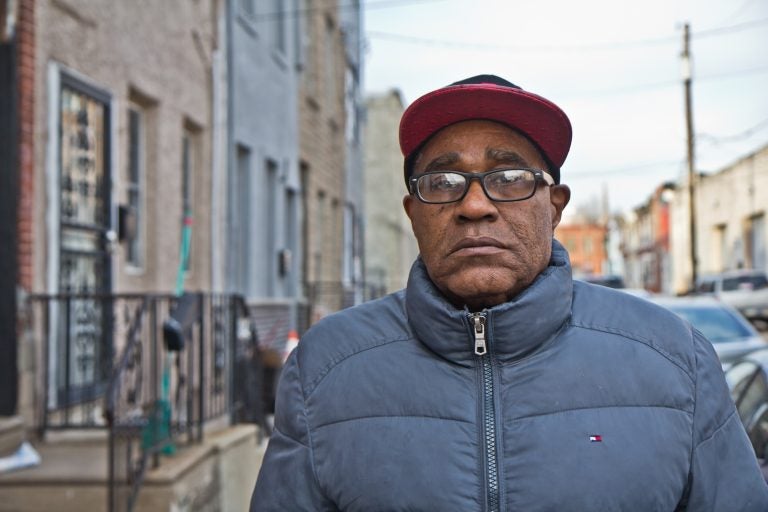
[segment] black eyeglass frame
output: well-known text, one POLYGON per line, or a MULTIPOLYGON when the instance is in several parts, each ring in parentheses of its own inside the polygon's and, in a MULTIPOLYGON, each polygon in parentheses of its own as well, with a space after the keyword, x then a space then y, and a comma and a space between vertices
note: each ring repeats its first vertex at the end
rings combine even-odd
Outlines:
POLYGON ((478 173, 457 171, 453 170, 437 170, 413 175, 409 179, 409 189, 410 194, 415 196, 422 202, 426 204, 446 204, 462 201, 466 195, 470 187, 472 180, 479 180, 482 189, 488 199, 492 201, 501 202, 514 202, 526 200, 530 198, 535 194, 539 184, 542 182, 548 186, 556 185, 553 177, 545 171, 533 168, 516 167, 512 168, 493 169, 488 171, 478 173), (526 171, 531 172, 534 176, 534 185, 529 195, 520 198, 510 199, 495 199, 489 194, 485 184, 485 177, 494 173, 512 170, 517 171, 526 171), (449 173, 460 175, 466 180, 464 190, 459 198, 448 201, 429 201, 422 197, 417 186, 417 182, 421 177, 436 174, 442 174, 449 173))

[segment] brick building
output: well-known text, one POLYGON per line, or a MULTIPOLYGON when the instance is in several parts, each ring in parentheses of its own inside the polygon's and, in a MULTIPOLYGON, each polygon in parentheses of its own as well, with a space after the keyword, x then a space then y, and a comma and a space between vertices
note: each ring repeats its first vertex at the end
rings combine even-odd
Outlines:
POLYGON ((606 241, 607 229, 604 224, 595 222, 582 222, 574 221, 567 223, 561 223, 555 230, 555 238, 563 244, 569 253, 574 277, 586 274, 604 274, 607 263, 606 241))
POLYGON ((299 89, 300 167, 305 216, 303 230, 305 292, 310 309, 309 322, 339 309, 361 301, 363 232, 362 215, 362 151, 361 122, 363 114, 360 79, 362 71, 360 4, 357 0, 345 5, 342 13, 338 0, 318 0, 304 3, 303 20, 304 42, 302 60, 302 76, 299 89))

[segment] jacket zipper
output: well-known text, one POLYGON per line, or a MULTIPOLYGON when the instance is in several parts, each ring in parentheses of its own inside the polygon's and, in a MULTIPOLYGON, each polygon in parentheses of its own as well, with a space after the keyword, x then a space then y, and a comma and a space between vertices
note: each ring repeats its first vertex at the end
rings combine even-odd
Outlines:
POLYGON ((485 450, 486 487, 488 508, 489 512, 499 512, 500 504, 496 438, 496 426, 494 410, 494 392, 492 364, 487 344, 486 333, 487 318, 486 313, 473 313, 469 315, 474 338, 474 351, 480 362, 482 377, 483 399, 483 431, 485 450))

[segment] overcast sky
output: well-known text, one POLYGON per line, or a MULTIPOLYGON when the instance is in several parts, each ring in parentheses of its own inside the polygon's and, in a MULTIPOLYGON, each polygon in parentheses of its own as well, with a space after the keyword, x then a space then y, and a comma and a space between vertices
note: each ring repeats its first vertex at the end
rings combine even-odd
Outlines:
POLYGON ((697 170, 715 172, 768 144, 768 0, 646 0, 639 2, 596 0, 410 0, 365 0, 364 21, 366 33, 365 88, 368 93, 381 93, 393 88, 400 89, 407 104, 424 93, 457 80, 481 73, 497 74, 560 105, 572 121, 574 136, 571 152, 563 168, 563 181, 572 187, 571 213, 580 205, 598 202, 605 187, 608 191, 611 210, 625 212, 644 203, 656 186, 666 180, 676 181, 687 172, 684 96, 681 78, 682 24, 690 22, 693 71, 693 104, 697 170))

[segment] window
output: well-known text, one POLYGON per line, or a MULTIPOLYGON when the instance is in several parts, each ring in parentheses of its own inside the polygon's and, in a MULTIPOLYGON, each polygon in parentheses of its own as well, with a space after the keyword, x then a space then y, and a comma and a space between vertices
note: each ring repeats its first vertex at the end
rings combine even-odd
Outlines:
POLYGON ((727 226, 724 224, 714 226, 713 241, 713 249, 712 253, 715 261, 713 261, 713 266, 716 270, 721 271, 725 270, 728 256, 727 253, 726 230, 727 226))
POLYGON ((336 35, 334 22, 330 17, 326 17, 325 30, 325 36, 324 40, 325 46, 325 91, 327 104, 331 114, 334 115, 336 111, 336 99, 337 95, 336 84, 336 35))
POLYGON ((253 18, 255 15, 255 6, 254 2, 257 0, 240 0, 240 7, 242 12, 249 18, 253 18))
POLYGON ((354 269, 355 263, 354 259, 355 255, 354 247, 355 237, 355 212, 353 204, 346 204, 344 208, 343 258, 342 265, 342 278, 343 282, 348 284, 353 282, 355 276, 354 269))
POLYGON ((303 74, 304 83, 307 88, 307 92, 311 95, 315 94, 318 86, 317 83, 318 79, 317 72, 318 67, 315 61, 316 57, 316 47, 319 46, 313 43, 317 41, 316 32, 315 13, 313 0, 302 0, 303 14, 303 25, 300 37, 301 39, 303 74))
POLYGON ((272 297, 275 293, 275 288, 276 276, 278 269, 277 260, 278 256, 277 249, 277 227, 279 220, 279 216, 277 210, 277 202, 279 182, 278 177, 278 164, 274 160, 268 159, 265 164, 266 179, 265 186, 266 198, 265 205, 266 233, 265 248, 267 259, 267 295, 272 297))
POLYGON ((747 237, 749 259, 752 268, 763 270, 767 268, 766 249, 765 224, 763 213, 751 217, 749 221, 747 237))
POLYGON ((357 83, 355 70, 350 66, 348 66, 345 75, 345 112, 346 116, 345 133, 347 144, 354 144, 358 142, 359 138, 358 113, 355 98, 357 90, 357 83))
POLYGON ((285 28, 286 14, 283 0, 272 0, 272 16, 269 17, 269 21, 272 25, 273 30, 272 31, 274 39, 274 46, 282 53, 286 53, 286 33, 285 28))
POLYGON ((250 247, 251 233, 251 200, 250 196, 251 184, 251 150, 247 147, 238 144, 236 151, 237 166, 233 190, 234 203, 232 207, 232 221, 230 226, 232 239, 230 245, 232 253, 231 258, 233 270, 232 281, 232 289, 247 295, 250 291, 250 269, 252 260, 250 247))
POLYGON ((314 232, 314 239, 315 281, 321 281, 323 278, 322 258, 323 250, 323 241, 325 238, 325 232, 327 224, 327 204, 325 191, 321 190, 317 192, 317 226, 314 232))
MULTIPOLYGON (((289 188, 285 188, 284 217, 284 247, 280 255, 280 271, 281 275, 291 277, 295 268, 295 259, 297 255, 298 239, 297 204, 297 194, 296 190, 289 188)), ((295 279, 288 279, 288 291, 290 295, 294 295, 296 291, 293 286, 295 279)))
POLYGON ((135 267, 143 267, 143 220, 144 216, 143 205, 143 184, 146 153, 145 140, 144 113, 137 107, 130 107, 128 113, 128 156, 127 199, 132 218, 132 229, 128 229, 128 235, 126 239, 126 257, 127 263, 135 267))

